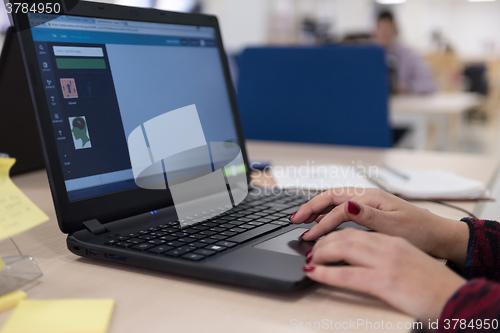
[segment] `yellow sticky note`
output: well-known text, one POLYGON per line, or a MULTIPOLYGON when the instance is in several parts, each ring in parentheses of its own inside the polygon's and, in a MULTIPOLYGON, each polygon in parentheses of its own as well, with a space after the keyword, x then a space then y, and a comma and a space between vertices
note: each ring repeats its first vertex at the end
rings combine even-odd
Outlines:
POLYGON ((108 328, 112 313, 114 304, 114 300, 108 299, 66 299, 61 300, 25 300, 21 301, 8 320, 1 332, 4 333, 106 333, 108 328))
POLYGON ((20 290, 18 290, 5 295, 4 295, 0 297, 0 312, 6 310, 15 306, 20 302, 25 299, 26 299, 27 296, 25 292, 20 290))
POLYGON ((6 267, 6 265, 0 256, 0 270, 1 270, 6 267))
POLYGON ((47 220, 48 216, 41 211, 30 199, 26 197, 16 185, 12 181, 9 176, 9 171, 15 162, 14 158, 0 158, 0 240, 7 238, 36 226, 47 220))

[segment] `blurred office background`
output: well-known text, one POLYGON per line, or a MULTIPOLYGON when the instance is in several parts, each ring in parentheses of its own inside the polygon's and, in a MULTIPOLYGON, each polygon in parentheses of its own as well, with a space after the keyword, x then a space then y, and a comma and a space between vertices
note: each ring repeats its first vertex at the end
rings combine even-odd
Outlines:
MULTIPOLYGON (((237 87, 244 128, 249 138, 380 146, 394 145, 402 148, 483 153, 500 156, 500 0, 243 0, 109 0, 103 2, 176 11, 215 14, 219 17, 224 42, 230 61, 234 82, 237 87), (432 94, 387 94, 385 104, 380 99, 380 90, 375 77, 382 72, 371 72, 370 59, 376 60, 381 56, 372 50, 372 36, 377 23, 377 16, 383 11, 391 11, 399 28, 399 41, 420 55, 431 72, 437 88, 432 94), (347 115, 368 120, 360 128, 362 132, 378 119, 389 122, 388 128, 367 134, 366 140, 356 141, 354 132, 345 139, 324 140, 320 137, 310 137, 303 130, 301 135, 281 137, 280 125, 289 123, 280 121, 288 112, 294 117, 299 132, 300 122, 296 116, 313 117, 315 122, 320 123, 325 119, 333 131, 340 131, 340 137, 346 137, 344 130, 356 131, 356 126, 347 115), (252 111, 264 112, 273 126, 277 126, 274 134, 270 137, 252 119, 252 111), (272 88, 268 95, 255 84, 264 79, 277 86, 286 79, 283 89, 272 88), (287 90, 293 91, 296 99, 304 92, 303 100, 294 99, 287 102, 287 90), (390 128, 396 139, 381 138, 390 128), (255 72, 252 66, 269 70, 269 79, 263 70, 255 72), (282 98, 282 104, 271 102, 273 97, 282 98), (376 114, 370 114, 370 103, 378 110, 376 114), (334 95, 340 88, 343 96, 339 99, 334 95), (348 52, 358 52, 358 46, 360 54, 358 58, 348 52), (337 118, 349 124, 335 124, 337 118), (310 109, 305 103, 311 100, 310 109), (275 59, 286 59, 283 63, 275 59)), ((0 29, 5 32, 8 22, 3 7, 0 16, 0 29)))

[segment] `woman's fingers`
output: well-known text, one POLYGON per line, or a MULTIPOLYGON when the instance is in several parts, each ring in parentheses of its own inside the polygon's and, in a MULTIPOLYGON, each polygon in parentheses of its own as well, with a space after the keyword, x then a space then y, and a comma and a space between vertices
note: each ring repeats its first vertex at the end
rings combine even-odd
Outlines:
POLYGON ((390 211, 386 211, 374 208, 361 202, 348 201, 343 207, 346 218, 358 224, 377 231, 386 229, 383 227, 392 221, 393 218, 390 211))
POLYGON ((315 240, 324 235, 328 233, 338 227, 339 225, 348 220, 347 216, 345 214, 344 203, 332 209, 329 213, 323 216, 318 222, 318 223, 309 229, 308 232, 302 235, 302 239, 306 241, 315 240))
POLYGON ((323 215, 319 215, 315 220, 315 222, 319 222, 318 223, 325 217, 324 213, 323 215))
MULTIPOLYGON (((316 243, 309 254, 309 258, 313 257, 313 262, 320 264, 337 262, 342 260, 352 264, 359 265, 372 266, 379 261, 375 256, 379 254, 380 243, 383 242, 384 235, 358 230, 350 228, 336 231, 331 233, 327 236, 316 243)), ((312 260, 310 258, 308 262, 312 260)))
POLYGON ((312 199, 308 202, 300 207, 300 209, 290 217, 291 222, 296 224, 305 223, 311 223, 321 215, 326 214, 336 206, 352 198, 357 196, 355 188, 343 188, 341 189, 332 189, 321 194, 312 199))
POLYGON ((330 241, 324 240, 319 248, 313 250, 306 262, 312 265, 321 265, 337 263, 337 262, 344 261, 352 265, 367 267, 372 267, 378 265, 380 262, 380 255, 377 250, 376 246, 373 246, 373 242, 363 242, 362 239, 367 237, 359 235, 357 239, 352 237, 345 239, 338 239, 335 241, 330 241))
POLYGON ((371 293, 373 284, 377 282, 373 277, 375 271, 369 268, 346 266, 327 266, 319 265, 317 266, 305 266, 304 270, 309 278, 315 281, 326 284, 342 288, 346 288, 362 292, 371 293))
POLYGON ((358 224, 374 230, 384 230, 384 224, 392 220, 390 213, 370 206, 374 200, 368 197, 360 197, 356 199, 359 202, 349 201, 337 206, 327 214, 314 226, 305 234, 301 237, 307 241, 314 240, 324 235, 340 226, 343 223, 349 221, 353 221, 358 224), (364 204, 360 202, 366 202, 370 204, 364 204))

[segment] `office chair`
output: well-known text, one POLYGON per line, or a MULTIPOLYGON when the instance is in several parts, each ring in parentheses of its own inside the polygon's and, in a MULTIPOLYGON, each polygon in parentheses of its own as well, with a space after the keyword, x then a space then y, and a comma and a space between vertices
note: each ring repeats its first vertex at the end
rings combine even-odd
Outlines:
POLYGON ((392 134, 388 118, 389 81, 384 51, 377 46, 340 45, 324 47, 267 47, 246 49, 237 59, 239 71, 238 80, 238 102, 241 119, 245 136, 250 139, 381 147, 390 147, 392 143, 392 134))

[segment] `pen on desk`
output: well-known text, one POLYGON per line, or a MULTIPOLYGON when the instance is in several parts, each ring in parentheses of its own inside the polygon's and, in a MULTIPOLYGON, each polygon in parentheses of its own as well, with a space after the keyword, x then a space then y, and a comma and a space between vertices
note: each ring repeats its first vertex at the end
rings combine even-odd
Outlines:
POLYGON ((394 168, 385 163, 383 165, 386 170, 395 175, 407 181, 411 180, 409 176, 394 168))

